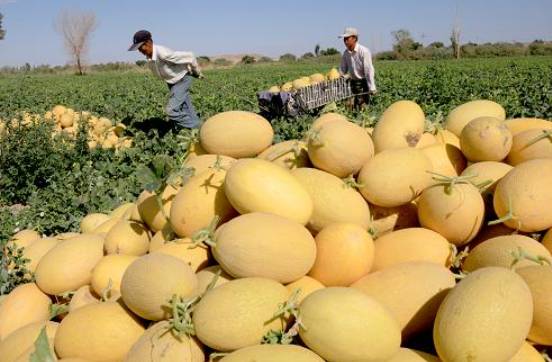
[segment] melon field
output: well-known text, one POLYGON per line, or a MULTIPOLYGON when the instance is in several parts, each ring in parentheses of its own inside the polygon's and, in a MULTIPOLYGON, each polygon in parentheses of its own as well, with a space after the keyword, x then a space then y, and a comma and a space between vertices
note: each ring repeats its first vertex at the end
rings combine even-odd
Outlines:
POLYGON ((484 60, 376 62, 377 94, 366 109, 355 114, 344 103, 330 104, 313 114, 268 119, 260 115, 255 93, 315 74, 320 81, 336 65, 330 60, 243 66, 205 71, 206 79, 195 81, 191 96, 203 122, 199 130, 171 132, 163 114, 168 88, 145 71, 72 75, 5 75, 0 81, 0 362, 47 361, 231 361, 502 362, 552 361, 552 339, 552 57, 531 57, 484 60))

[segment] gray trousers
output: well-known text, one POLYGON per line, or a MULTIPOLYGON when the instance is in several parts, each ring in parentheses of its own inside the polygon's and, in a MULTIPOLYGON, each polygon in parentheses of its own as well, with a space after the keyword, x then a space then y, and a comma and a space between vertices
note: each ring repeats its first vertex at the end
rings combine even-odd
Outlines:
POLYGON ((199 127, 200 121, 196 111, 192 103, 189 91, 193 77, 186 75, 181 80, 174 84, 168 84, 170 95, 166 108, 166 112, 170 121, 173 123, 173 128, 178 129, 186 128, 190 129, 199 127))

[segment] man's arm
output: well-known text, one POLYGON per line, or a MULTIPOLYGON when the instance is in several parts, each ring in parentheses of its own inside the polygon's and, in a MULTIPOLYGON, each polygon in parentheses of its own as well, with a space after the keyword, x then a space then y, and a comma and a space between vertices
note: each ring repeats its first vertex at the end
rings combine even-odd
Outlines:
POLYGON ((160 53, 161 59, 167 62, 175 64, 188 64, 197 65, 196 58, 192 52, 180 51, 174 51, 166 48, 166 52, 160 53))
POLYGON ((340 68, 340 72, 344 75, 346 75, 348 72, 348 66, 345 58, 345 54, 343 54, 341 60, 340 68))
POLYGON ((370 50, 366 47, 363 56, 363 61, 364 73, 367 78, 368 86, 370 92, 375 92, 376 90, 375 77, 375 72, 372 61, 372 56, 370 50))

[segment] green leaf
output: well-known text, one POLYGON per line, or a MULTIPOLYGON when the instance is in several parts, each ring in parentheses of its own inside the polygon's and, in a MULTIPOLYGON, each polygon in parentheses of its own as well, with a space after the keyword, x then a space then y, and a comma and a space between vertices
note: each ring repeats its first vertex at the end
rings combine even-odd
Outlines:
POLYGON ((55 360, 49 346, 48 339, 46 332, 46 327, 43 327, 39 335, 34 344, 36 350, 31 354, 30 358, 30 362, 54 362, 55 360))

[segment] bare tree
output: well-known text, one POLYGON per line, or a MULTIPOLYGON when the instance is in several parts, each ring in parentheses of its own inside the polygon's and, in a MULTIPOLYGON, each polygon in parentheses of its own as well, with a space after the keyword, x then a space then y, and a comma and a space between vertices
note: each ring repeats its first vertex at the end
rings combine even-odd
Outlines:
POLYGON ((95 14, 91 12, 82 12, 74 10, 72 11, 64 10, 59 14, 55 24, 55 28, 63 37, 65 47, 75 64, 79 75, 84 75, 84 59, 88 48, 88 44, 91 33, 96 29, 97 24, 95 14))
POLYGON ((0 40, 4 39, 5 34, 5 30, 2 27, 2 20, 3 16, 0 12, 0 40))

